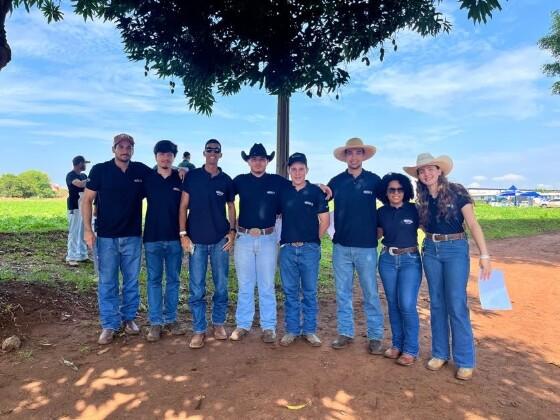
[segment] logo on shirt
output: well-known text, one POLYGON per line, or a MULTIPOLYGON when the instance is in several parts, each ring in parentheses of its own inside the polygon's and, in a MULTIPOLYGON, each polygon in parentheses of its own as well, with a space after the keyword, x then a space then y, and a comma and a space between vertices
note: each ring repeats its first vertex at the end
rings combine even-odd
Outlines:
POLYGON ((304 201, 304 205, 305 204, 309 206, 314 206, 314 203, 310 201, 304 201))
POLYGON ((363 194, 373 195, 372 194, 374 193, 370 190, 363 190, 363 194))
POLYGON ((140 178, 137 178, 133 180, 133 182, 137 183, 141 183, 144 181, 140 178))
POLYGON ((454 204, 447 204, 447 206, 445 207, 450 208, 454 208, 455 207, 454 204))
POLYGON ((277 193, 275 191, 269 190, 265 192, 267 193, 265 194, 274 195, 277 193))
POLYGON ((216 190, 216 195, 220 196, 220 197, 224 195, 224 192, 219 190, 216 190))
POLYGON ((177 188, 178 187, 173 187, 172 190, 175 191, 181 192, 181 189, 177 188))
POLYGON ((408 225, 413 224, 413 220, 409 219, 403 219, 402 221, 403 223, 408 225))

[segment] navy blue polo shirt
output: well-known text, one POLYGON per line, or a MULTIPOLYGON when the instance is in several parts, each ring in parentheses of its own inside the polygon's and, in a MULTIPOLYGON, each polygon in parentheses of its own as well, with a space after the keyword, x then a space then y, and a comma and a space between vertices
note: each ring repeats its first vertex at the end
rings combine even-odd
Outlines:
POLYGON ((147 199, 147 209, 144 228, 144 242, 170 241, 179 240, 179 225, 178 221, 179 213, 179 208, 182 190, 182 181, 177 170, 172 170, 171 175, 165 178, 158 173, 157 170, 153 171, 144 179, 144 185, 145 195, 147 199))
POLYGON ((383 238, 382 242, 384 246, 391 247, 404 248, 413 247, 418 245, 417 231, 419 226, 419 218, 416 206, 409 202, 405 202, 401 207, 397 208, 393 207, 389 204, 387 204, 378 209, 378 226, 383 229, 383 238))
POLYGON ((233 181, 235 189, 235 193, 239 195, 239 226, 249 229, 252 228, 266 228, 273 227, 276 222, 276 216, 279 212, 279 195, 282 185, 292 185, 287 179, 275 174, 270 174, 266 173, 259 177, 254 176, 252 173, 237 175, 233 181))
POLYGON ((141 162, 130 162, 127 169, 124 173, 112 160, 92 166, 86 187, 97 193, 97 234, 101 237, 114 238, 132 236, 141 236, 142 207, 143 191, 143 182, 145 178, 152 170, 141 162))
POLYGON ((346 170, 330 180, 328 184, 333 193, 334 205, 334 225, 335 231, 333 243, 349 247, 372 248, 377 247, 377 224, 376 195, 381 183, 380 177, 374 173, 363 169, 361 173, 356 179, 346 170))
POLYGON ((313 242, 320 243, 318 214, 329 212, 327 202, 324 194, 319 187, 306 181, 306 186, 298 191, 291 183, 287 183, 281 188, 280 195, 280 209, 282 216, 281 244, 293 242, 313 242))
POLYGON ((226 203, 233 202, 235 197, 233 182, 231 178, 220 169, 219 174, 213 177, 203 167, 189 171, 183 184, 183 190, 189 194, 189 209, 187 222, 187 233, 192 242, 207 245, 218 243, 229 231, 230 225, 226 215, 226 203))
POLYGON ((427 226, 425 226, 425 231, 431 233, 446 234, 459 233, 464 232, 464 226, 463 228, 464 218, 461 209, 467 204, 471 203, 467 197, 455 194, 453 201, 447 208, 450 215, 448 220, 444 217, 438 217, 438 198, 434 198, 430 195, 429 197, 428 212, 429 217, 427 226))
POLYGON ((71 183, 76 179, 82 181, 88 178, 85 173, 79 173, 79 174, 74 171, 70 171, 66 177, 66 182, 69 194, 67 198, 67 210, 74 210, 79 208, 78 202, 79 200, 79 193, 84 191, 84 188, 80 188, 71 183))

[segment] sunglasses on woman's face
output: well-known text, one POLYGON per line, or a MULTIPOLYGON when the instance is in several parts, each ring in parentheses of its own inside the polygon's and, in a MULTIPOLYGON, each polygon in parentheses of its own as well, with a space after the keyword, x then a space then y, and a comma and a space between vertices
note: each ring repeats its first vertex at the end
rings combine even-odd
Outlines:
POLYGON ((209 147, 205 148, 206 153, 213 153, 217 154, 221 153, 221 149, 216 147, 209 147))
POLYGON ((388 188, 387 191, 390 194, 399 194, 404 193, 404 189, 402 188, 388 188))

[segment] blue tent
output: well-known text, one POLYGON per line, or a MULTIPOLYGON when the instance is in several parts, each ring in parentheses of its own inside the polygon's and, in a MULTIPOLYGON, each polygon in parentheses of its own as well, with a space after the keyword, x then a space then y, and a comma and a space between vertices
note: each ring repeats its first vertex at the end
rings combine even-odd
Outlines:
POLYGON ((518 189, 515 185, 511 185, 507 190, 500 192, 502 193, 497 194, 497 196, 504 197, 514 197, 514 205, 517 205, 517 196, 520 195, 520 191, 518 189))
POLYGON ((542 197, 542 195, 535 191, 527 191, 520 194, 519 195, 519 196, 524 197, 528 197, 535 198, 542 197))

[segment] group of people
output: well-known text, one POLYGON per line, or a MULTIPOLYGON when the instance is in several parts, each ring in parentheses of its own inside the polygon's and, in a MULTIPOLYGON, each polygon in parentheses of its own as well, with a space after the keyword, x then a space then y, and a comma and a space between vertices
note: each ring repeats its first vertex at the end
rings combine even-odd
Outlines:
MULTIPOLYGON (((335 349, 346 348, 354 339, 353 283, 355 273, 359 279, 367 327, 368 351, 394 360, 405 367, 413 364, 419 356, 419 327, 417 300, 423 269, 429 285, 432 335, 432 356, 426 367, 438 371, 453 357, 457 379, 470 380, 475 366, 475 351, 466 290, 469 273, 469 249, 464 227, 466 223, 480 252, 481 277, 487 278, 491 272, 490 259, 482 231, 474 215, 472 199, 462 185, 449 182, 447 177, 453 165, 449 157, 420 154, 415 165, 402 168, 417 181, 416 204, 411 202, 415 195, 409 176, 391 172, 382 178, 362 167, 364 161, 374 156, 376 148, 355 137, 333 151, 335 158, 346 163, 347 169, 330 180, 327 185, 309 183, 307 156, 294 152, 288 159, 289 180, 265 171, 273 157, 260 142, 241 154, 250 171, 232 178, 219 167, 223 147, 217 139, 207 140, 203 153, 205 164, 199 168, 173 168, 178 146, 166 139, 154 145, 155 169, 131 160, 135 141, 129 134, 118 134, 113 140, 113 159, 93 166, 86 182, 81 176, 74 186, 86 186, 81 205, 85 243, 93 250, 99 273, 98 300, 102 331, 97 342, 108 345, 123 326, 126 334, 141 333, 135 321, 139 304, 139 284, 142 242, 142 199, 148 200, 143 237, 147 274, 149 327, 147 341, 159 341, 164 328, 172 334, 185 334, 185 327, 176 319, 183 251, 189 255, 189 304, 192 315, 193 333, 188 345, 194 349, 203 347, 208 333, 206 287, 209 260, 214 286, 211 316, 213 338, 224 341, 229 336, 224 326, 228 304, 229 253, 233 252, 238 285, 236 324, 228 339, 239 342, 251 331, 255 310, 255 287, 258 293, 262 341, 276 343, 277 320, 275 278, 277 262, 284 294, 285 329, 279 345, 288 346, 301 337, 314 347, 322 344, 317 332, 318 299, 317 290, 322 237, 330 224, 328 200, 334 200, 333 268, 336 291, 338 335, 330 345, 335 349), (384 318, 375 277, 378 270, 385 290, 393 342, 387 350, 383 348, 384 318), (418 228, 426 232, 422 251, 418 245, 418 228), (91 226, 93 202, 97 213, 96 233, 91 226), (383 248, 378 258, 377 245, 381 237, 383 248), (279 246, 276 228, 281 225, 279 246), (377 198, 385 204, 377 210, 377 198)), ((80 250, 71 255, 69 238, 69 260, 84 257, 80 250)))

